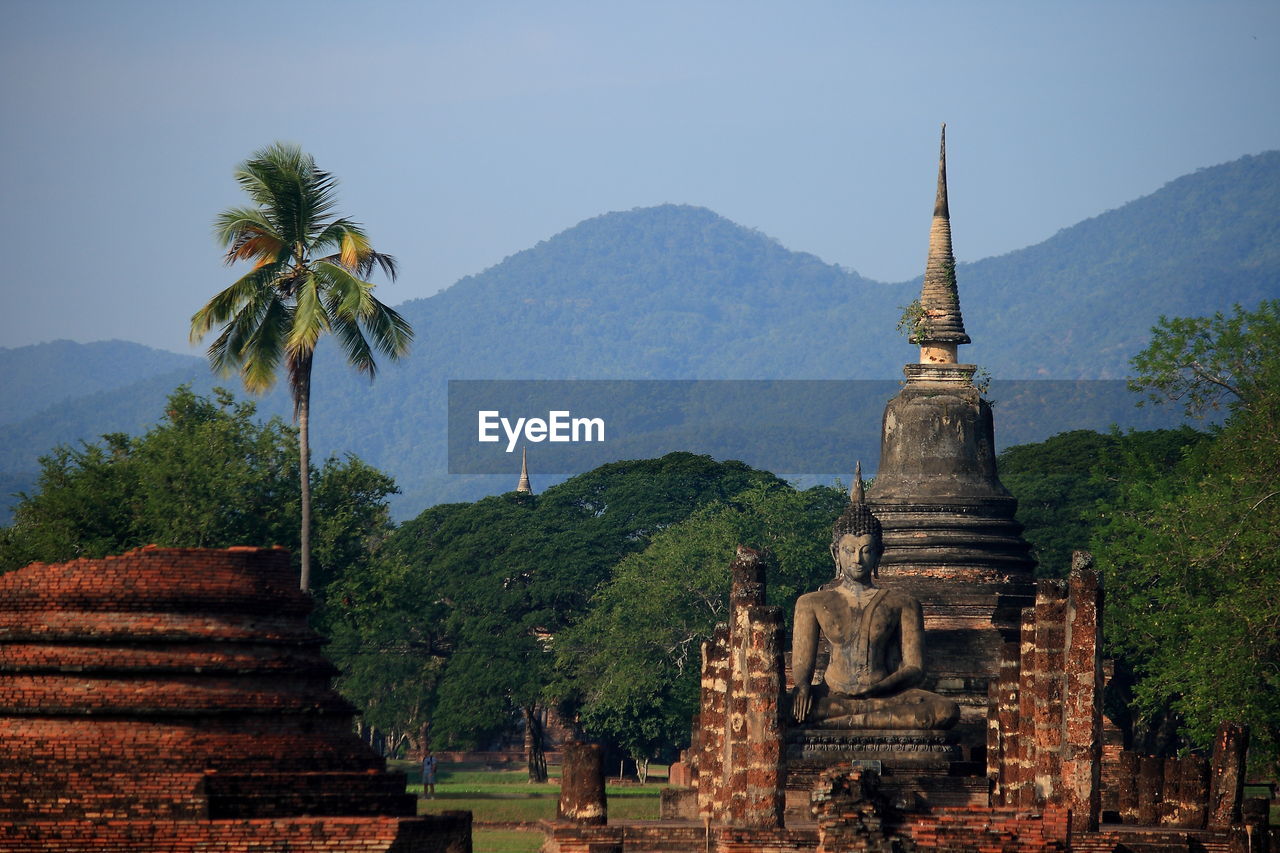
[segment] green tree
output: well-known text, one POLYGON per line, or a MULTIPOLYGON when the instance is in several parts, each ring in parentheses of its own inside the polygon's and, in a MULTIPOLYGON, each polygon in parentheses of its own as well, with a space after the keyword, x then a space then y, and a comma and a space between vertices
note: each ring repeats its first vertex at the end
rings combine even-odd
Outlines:
MULTIPOLYGON (((100 444, 56 448, 43 458, 36 492, 20 496, 13 525, 0 531, 0 570, 9 570, 36 561, 52 562, 117 553, 150 543, 180 547, 223 547, 235 545, 298 547, 299 484, 296 476, 298 448, 296 432, 277 419, 259 424, 253 403, 237 402, 221 388, 211 400, 182 387, 169 397, 162 420, 142 436, 106 435, 100 444)), ((371 550, 390 529, 386 497, 397 490, 391 478, 351 456, 344 461, 331 459, 316 473, 318 506, 324 511, 317 532, 318 577, 328 580, 345 571, 359 572, 371 550)))
POLYGON ((705 505, 686 519, 659 532, 643 551, 625 557, 596 597, 587 616, 556 639, 556 654, 560 680, 554 689, 562 695, 578 692, 587 731, 619 743, 640 766, 687 741, 691 716, 697 706, 701 643, 710 638, 716 622, 726 621, 730 581, 728 567, 739 543, 767 551, 774 560, 766 583, 769 602, 783 607, 788 622, 795 597, 831 579, 834 570, 828 549, 832 524, 848 501, 842 490, 820 486, 799 493, 785 484, 759 484, 725 501, 705 505))
POLYGON ((1229 316, 1219 312, 1211 317, 1171 318, 1161 317, 1153 332, 1151 344, 1131 361, 1137 375, 1128 382, 1132 390, 1145 392, 1152 402, 1181 402, 1188 414, 1199 417, 1224 407, 1233 412, 1263 405, 1274 396, 1277 378, 1275 343, 1280 340, 1280 300, 1262 301, 1255 311, 1245 311, 1238 303, 1229 316))
MULTIPOLYGON (((516 718, 524 718, 531 779, 543 778, 536 724, 541 708, 558 698, 552 689, 554 647, 561 632, 585 613, 594 594, 623 556, 643 550, 653 537, 707 503, 726 500, 756 484, 783 485, 777 477, 736 462, 720 462, 685 452, 659 458, 607 464, 535 495, 510 493, 473 502, 435 506, 404 524, 389 538, 371 572, 349 574, 330 591, 331 619, 345 621, 356 639, 335 650, 344 673, 366 672, 369 680, 347 694, 354 702, 379 693, 373 682, 385 676, 353 659, 389 646, 417 656, 430 698, 426 706, 403 700, 397 707, 396 731, 415 731, 429 719, 433 738, 440 744, 473 747, 489 743, 512 729, 516 718)), ((391 696, 396 687, 388 683, 380 695, 391 696)))
POLYGON ((280 362, 285 364, 300 436, 299 474, 301 486, 300 585, 305 591, 311 587, 311 499, 309 427, 312 364, 319 336, 332 331, 350 364, 372 378, 376 371, 375 350, 395 359, 407 352, 413 333, 407 321, 373 296, 374 285, 365 279, 377 267, 392 279, 397 272, 393 257, 374 251, 361 225, 347 218, 330 216, 336 203, 336 179, 295 146, 278 143, 257 152, 237 169, 235 177, 254 205, 227 209, 216 220, 216 238, 226 248, 225 262, 251 261, 253 268, 197 311, 191 320, 191 340, 197 343, 216 326, 223 328, 207 351, 212 366, 221 372, 238 371, 247 389, 259 393, 273 385, 280 362))
POLYGON ((1097 505, 1112 500, 1134 464, 1152 465, 1154 470, 1167 470, 1177 465, 1191 447, 1210 438, 1208 434, 1187 427, 1171 430, 1100 433, 1084 429, 1065 432, 1038 443, 1013 446, 1000 453, 998 465, 1001 480, 1018 500, 1017 520, 1024 525, 1023 537, 1032 544, 1037 563, 1037 577, 1065 578, 1073 550, 1088 546, 1098 521, 1097 505))
POLYGON ((1139 680, 1134 689, 1137 711, 1151 721, 1168 709, 1176 716, 1181 735, 1193 746, 1207 747, 1219 722, 1229 719, 1249 724, 1254 732, 1253 762, 1275 764, 1280 753, 1280 515, 1280 494, 1274 474, 1280 467, 1280 302, 1270 301, 1249 312, 1237 307, 1230 317, 1161 321, 1148 348, 1135 359, 1135 385, 1159 398, 1182 401, 1194 415, 1219 405, 1230 413, 1213 438, 1172 468, 1129 467, 1115 500, 1104 507, 1105 521, 1094 543, 1106 581, 1108 641, 1127 657, 1139 680))

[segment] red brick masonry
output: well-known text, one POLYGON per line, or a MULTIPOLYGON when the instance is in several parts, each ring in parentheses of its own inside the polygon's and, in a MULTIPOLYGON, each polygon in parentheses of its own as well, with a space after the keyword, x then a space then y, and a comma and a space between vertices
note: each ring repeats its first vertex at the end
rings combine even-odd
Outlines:
POLYGON ((251 849, 398 851, 469 851, 469 813, 415 819, 415 798, 404 792, 404 774, 387 773, 383 762, 352 733, 353 708, 329 688, 334 669, 321 655, 322 639, 306 624, 312 600, 298 590, 287 552, 281 549, 163 549, 149 547, 115 557, 53 565, 37 564, 0 576, 0 851, 174 850, 239 851, 251 849))

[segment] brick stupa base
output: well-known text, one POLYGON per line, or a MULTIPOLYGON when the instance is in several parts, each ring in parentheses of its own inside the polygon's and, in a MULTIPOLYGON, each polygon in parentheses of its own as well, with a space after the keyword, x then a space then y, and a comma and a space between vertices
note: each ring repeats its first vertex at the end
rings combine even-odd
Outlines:
POLYGON ((149 547, 117 557, 29 567, 0 576, 0 849, 14 853, 33 851, 375 851, 459 853, 470 850, 470 813, 415 818, 416 798, 405 793, 405 775, 386 772, 385 763, 352 733, 353 708, 328 687, 335 670, 321 655, 322 639, 307 625, 311 599, 300 591, 284 549, 162 549, 149 547))

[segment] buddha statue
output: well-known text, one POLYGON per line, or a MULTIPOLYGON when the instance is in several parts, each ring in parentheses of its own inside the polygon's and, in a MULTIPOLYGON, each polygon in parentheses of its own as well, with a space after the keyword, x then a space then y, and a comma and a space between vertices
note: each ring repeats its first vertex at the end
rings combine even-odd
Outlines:
POLYGON ((856 476, 849 506, 834 525, 831 549, 837 572, 836 581, 798 598, 795 608, 792 651, 792 668, 795 686, 792 699, 792 715, 796 723, 812 727, 846 729, 947 729, 957 721, 960 707, 953 701, 918 687, 924 676, 924 634, 921 604, 908 593, 875 586, 874 579, 883 549, 880 523, 866 506, 860 476, 856 476), (831 645, 831 657, 821 683, 811 685, 820 633, 831 645))

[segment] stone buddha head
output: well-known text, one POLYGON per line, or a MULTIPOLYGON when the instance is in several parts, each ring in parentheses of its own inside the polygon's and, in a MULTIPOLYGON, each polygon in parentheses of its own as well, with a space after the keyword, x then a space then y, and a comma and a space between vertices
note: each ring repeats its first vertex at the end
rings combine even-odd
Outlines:
POLYGON ((856 487, 853 499, 833 527, 833 536, 830 548, 836 567, 837 580, 842 581, 846 578, 865 583, 877 574, 878 565, 883 552, 882 531, 881 523, 871 512, 862 498, 861 489, 856 487))

